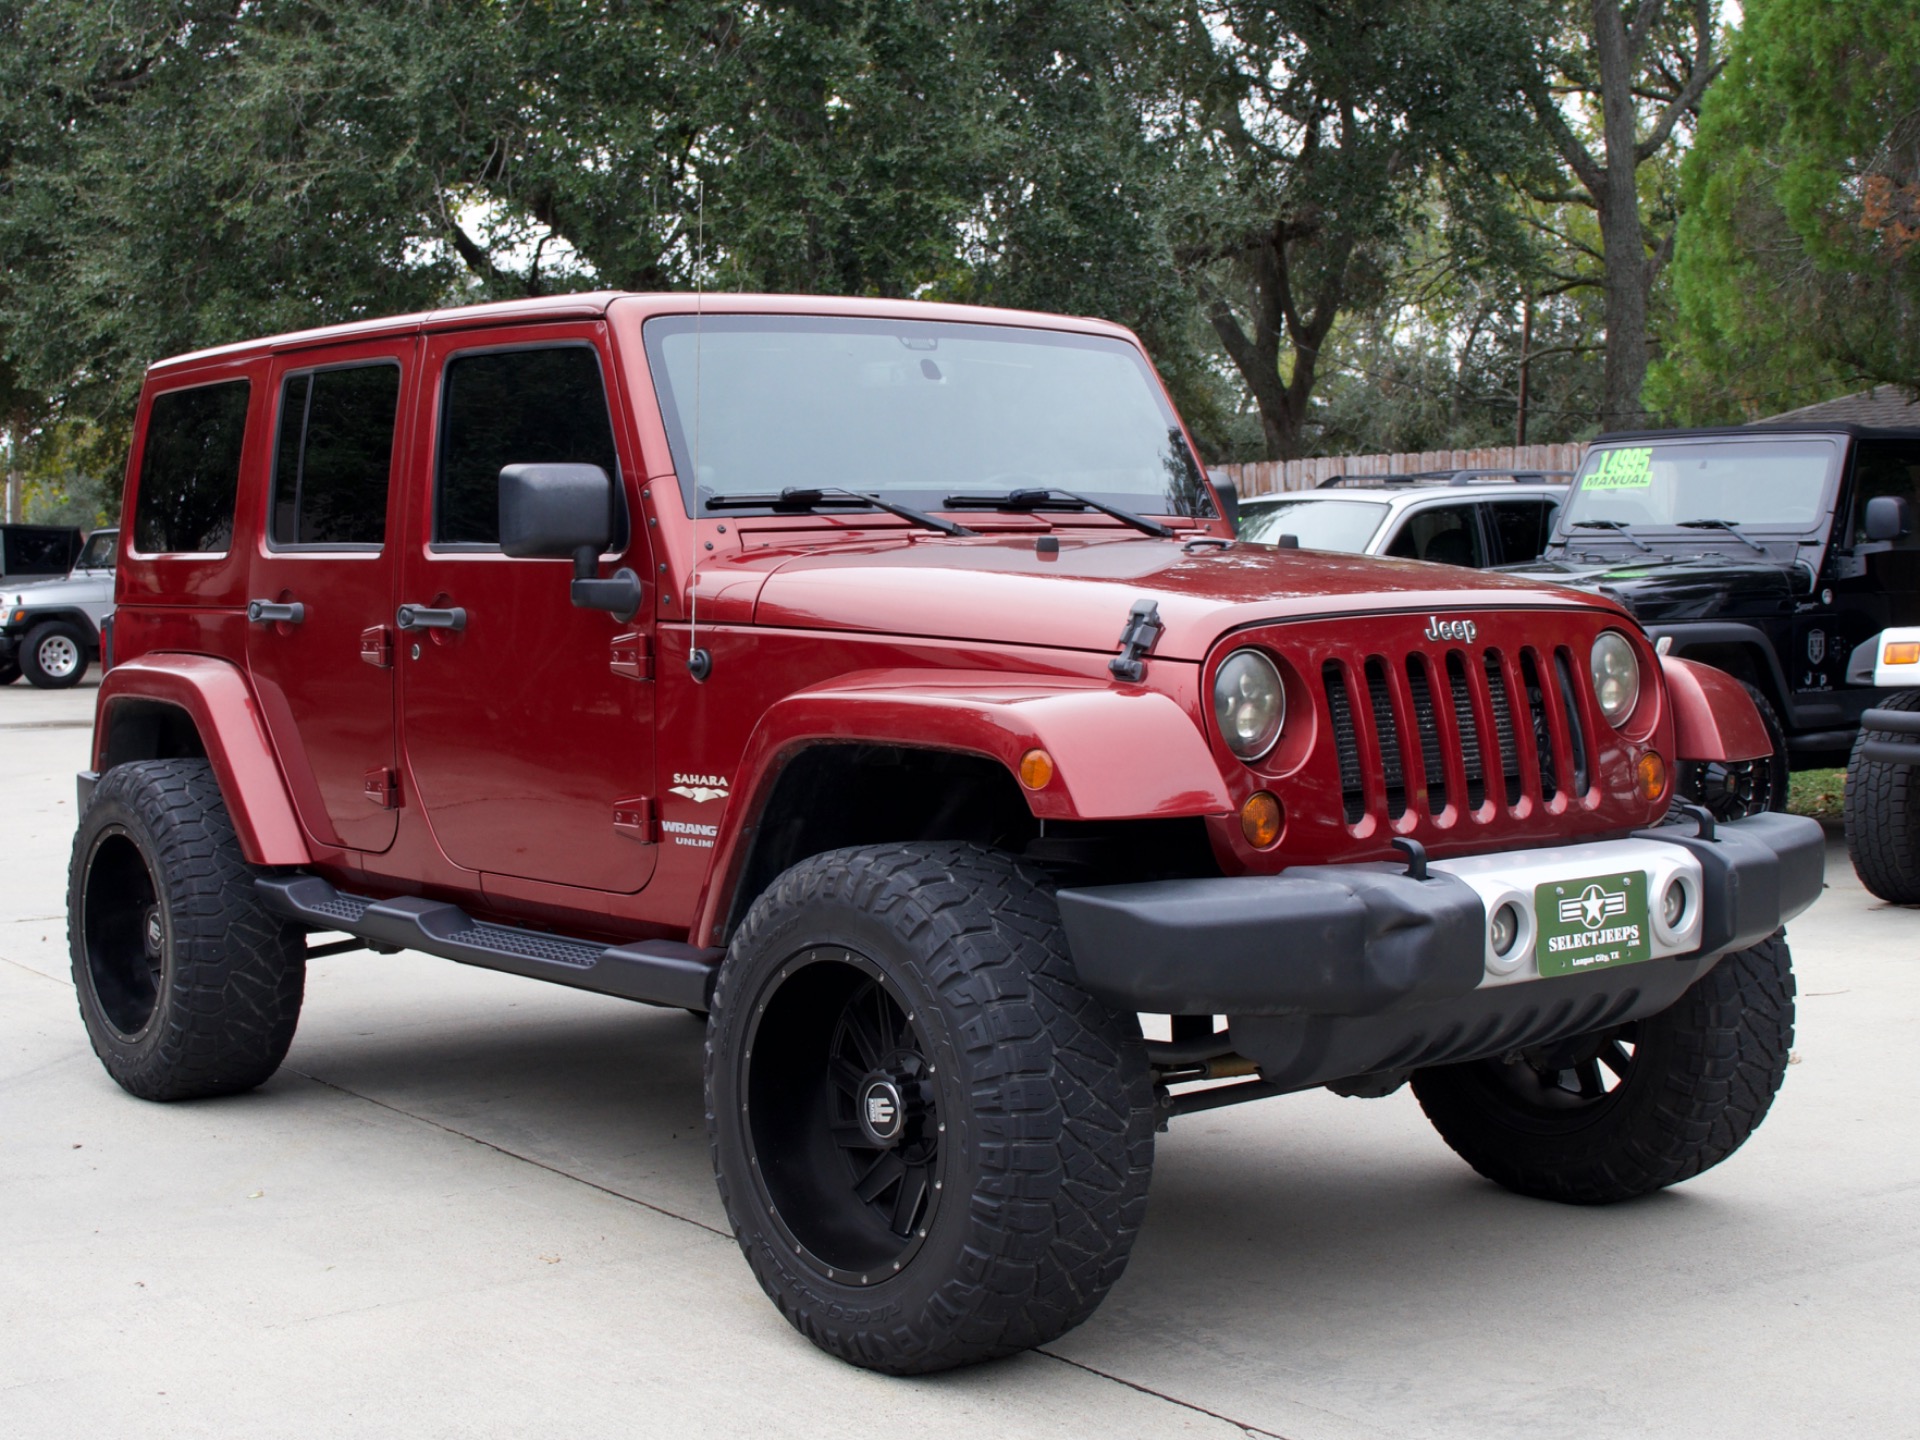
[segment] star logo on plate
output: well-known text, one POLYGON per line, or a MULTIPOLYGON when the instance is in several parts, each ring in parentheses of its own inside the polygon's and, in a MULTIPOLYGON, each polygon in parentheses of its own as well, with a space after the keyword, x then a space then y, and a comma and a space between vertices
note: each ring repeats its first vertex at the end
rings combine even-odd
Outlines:
POLYGON ((1577 921, 1589 929, 1597 929, 1608 918, 1625 915, 1627 908, 1627 894, 1605 891, 1598 883, 1588 885, 1580 895, 1559 901, 1559 918, 1564 923, 1577 921))

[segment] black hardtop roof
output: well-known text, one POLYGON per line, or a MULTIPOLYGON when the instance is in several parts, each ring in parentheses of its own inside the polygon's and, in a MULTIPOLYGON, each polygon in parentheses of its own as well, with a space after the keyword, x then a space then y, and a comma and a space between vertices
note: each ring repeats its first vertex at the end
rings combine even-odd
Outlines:
POLYGON ((1773 437, 1842 435, 1852 438, 1877 439, 1920 440, 1920 427, 1874 427, 1848 422, 1780 423, 1761 422, 1750 425, 1605 432, 1591 443, 1596 446, 1623 442, 1708 438, 1756 439, 1773 437))

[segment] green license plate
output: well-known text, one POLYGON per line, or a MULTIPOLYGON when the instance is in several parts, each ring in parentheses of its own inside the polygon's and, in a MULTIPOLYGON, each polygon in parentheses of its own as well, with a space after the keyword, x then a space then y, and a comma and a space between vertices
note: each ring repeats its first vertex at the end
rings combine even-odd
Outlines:
POLYGON ((1641 871, 1540 884, 1536 887, 1537 959, 1541 976, 1562 976, 1647 960, 1652 957, 1647 880, 1641 871))

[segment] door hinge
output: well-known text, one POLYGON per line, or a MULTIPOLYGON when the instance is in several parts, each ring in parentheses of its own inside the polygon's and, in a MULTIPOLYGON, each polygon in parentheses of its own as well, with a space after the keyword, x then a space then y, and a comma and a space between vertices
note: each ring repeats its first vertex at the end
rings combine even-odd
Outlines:
POLYGON ((360 658, 366 663, 382 669, 391 669, 393 665, 392 633, 387 626, 375 626, 362 631, 360 638, 360 658))
POLYGON ((394 770, 384 767, 366 771, 363 780, 363 789, 367 799, 383 810, 398 809, 400 804, 398 777, 394 770))
POLYGON ((650 635, 638 632, 627 632, 615 636, 611 643, 611 671, 616 675, 647 682, 654 678, 652 641, 650 635))
POLYGON ((651 796, 617 801, 613 810, 613 826, 616 833, 644 844, 654 844, 658 841, 655 803, 651 796))

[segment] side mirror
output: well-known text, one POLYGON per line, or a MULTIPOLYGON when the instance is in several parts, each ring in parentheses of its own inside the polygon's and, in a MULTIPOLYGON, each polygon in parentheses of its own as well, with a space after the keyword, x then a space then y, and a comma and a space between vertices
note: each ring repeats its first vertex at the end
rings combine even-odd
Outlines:
POLYGON ((504 554, 521 558, 577 558, 582 549, 594 558, 612 543, 614 491, 612 480, 600 466, 573 464, 521 464, 504 467, 499 476, 499 531, 504 554))
POLYGON ((616 488, 605 470, 597 466, 576 464, 521 464, 504 467, 498 476, 499 529, 503 553, 516 558, 572 558, 575 569, 569 595, 574 606, 607 611, 623 622, 632 618, 642 604, 643 588, 638 576, 624 566, 608 579, 596 578, 598 555, 614 542, 616 488))
POLYGON ((1904 538, 1912 532, 1909 504, 1902 496, 1877 496, 1868 500, 1865 511, 1863 529, 1867 542, 1891 542, 1904 538))
POLYGON ((1214 473, 1210 477, 1222 516, 1236 536, 1240 530, 1240 503, 1237 485, 1222 474, 1214 473))

